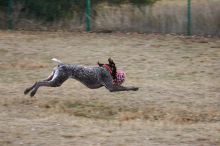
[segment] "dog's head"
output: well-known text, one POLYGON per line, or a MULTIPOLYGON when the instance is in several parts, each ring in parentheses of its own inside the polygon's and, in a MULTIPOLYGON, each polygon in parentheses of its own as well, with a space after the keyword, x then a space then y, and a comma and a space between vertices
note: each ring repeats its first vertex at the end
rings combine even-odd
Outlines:
MULTIPOLYGON (((117 79, 116 78, 117 69, 115 64, 113 60, 114 59, 109 58, 108 60, 109 64, 107 64, 111 69, 112 70, 112 74, 111 74, 113 78, 113 79, 117 79)), ((103 64, 98 62, 98 64, 101 68, 104 64, 103 64)))

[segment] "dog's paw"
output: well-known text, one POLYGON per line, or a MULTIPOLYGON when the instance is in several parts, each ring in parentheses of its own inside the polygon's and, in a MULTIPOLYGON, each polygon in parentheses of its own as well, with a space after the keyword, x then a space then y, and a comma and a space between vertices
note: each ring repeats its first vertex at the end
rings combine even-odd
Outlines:
POLYGON ((31 90, 27 88, 26 90, 25 88, 24 95, 29 94, 27 93, 31 90))
POLYGON ((133 90, 134 91, 138 91, 139 89, 139 87, 133 87, 132 91, 133 90))
POLYGON ((31 98, 32 97, 35 95, 36 91, 32 91, 30 94, 31 98))

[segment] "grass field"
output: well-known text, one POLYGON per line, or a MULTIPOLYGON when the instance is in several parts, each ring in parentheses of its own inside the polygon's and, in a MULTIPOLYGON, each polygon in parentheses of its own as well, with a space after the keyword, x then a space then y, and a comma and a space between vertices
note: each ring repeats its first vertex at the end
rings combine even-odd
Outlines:
POLYGON ((167 35, 154 35, 114 33, 110 34, 53 32, 11 32, 0 31, 0 38, 0 132, 0 146, 16 146, 20 145, 31 146, 67 146, 71 145, 86 146, 150 146, 158 145, 163 146, 169 145, 180 146, 215 146, 220 145, 220 38, 187 37, 167 35), (75 80, 69 80, 58 88, 40 88, 35 97, 23 96, 24 89, 32 84, 37 80, 43 79, 49 75, 55 65, 50 59, 54 57, 68 63, 95 65, 97 61, 106 62, 108 57, 112 57, 120 68, 125 70, 127 74, 125 85, 132 85, 141 87, 138 92, 125 92, 111 93, 104 88, 93 90, 87 88, 75 80))

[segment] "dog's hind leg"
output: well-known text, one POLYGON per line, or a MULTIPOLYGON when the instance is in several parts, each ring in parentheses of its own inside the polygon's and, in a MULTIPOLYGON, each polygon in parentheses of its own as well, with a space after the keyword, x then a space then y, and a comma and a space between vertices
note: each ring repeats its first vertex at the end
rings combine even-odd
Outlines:
MULTIPOLYGON (((24 93, 25 95, 29 93, 34 87, 35 89, 35 87, 37 83, 36 81, 31 87, 25 89, 24 93)), ((53 78, 54 74, 54 70, 49 77, 43 80, 44 81, 49 81, 53 78)))
POLYGON ((49 77, 43 80, 44 81, 48 81, 52 80, 52 79, 54 75, 55 71, 54 71, 48 76, 49 77))
POLYGON ((30 87, 25 89, 24 94, 26 95, 27 94, 36 86, 37 82, 36 82, 30 87))
POLYGON ((48 81, 47 80, 36 82, 36 84, 33 88, 33 90, 30 95, 32 97, 35 95, 39 87, 43 86, 50 87, 58 87, 62 85, 62 83, 66 81, 69 77, 67 74, 59 72, 59 70, 58 70, 54 71, 54 73, 52 79, 48 81))
POLYGON ((54 84, 50 81, 38 81, 40 82, 36 82, 34 88, 33 86, 33 90, 30 95, 32 98, 36 93, 37 91, 40 86, 45 86, 52 87, 52 84, 54 84))

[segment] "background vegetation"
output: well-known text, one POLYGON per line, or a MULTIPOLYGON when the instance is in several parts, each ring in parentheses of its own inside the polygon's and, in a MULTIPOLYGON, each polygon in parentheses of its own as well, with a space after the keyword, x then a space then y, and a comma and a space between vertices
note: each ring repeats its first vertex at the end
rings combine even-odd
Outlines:
MULTIPOLYGON (((85 8, 86 3, 85 5, 86 0, 18 0, 13 2, 17 3, 21 3, 23 5, 22 12, 23 12, 28 16, 33 16, 39 19, 42 19, 48 21, 53 21, 62 18, 67 18, 72 16, 74 11, 78 12, 83 13, 85 8)), ((129 3, 137 5, 144 4, 150 4, 156 1, 157 0, 91 0, 92 6, 93 7, 97 5, 98 4, 105 2, 115 5, 125 3, 129 3)), ((0 0, 0 6, 7 7, 7 0, 0 0)))
MULTIPOLYGON (((187 0, 119 0, 91 0, 91 31, 103 31, 107 30, 114 31, 132 32, 151 33, 164 33, 187 34, 187 0)), ((7 2, 10 0, 0 0, 0 29, 9 29, 9 20, 12 20, 13 29, 20 30, 55 30, 78 31, 85 31, 85 5, 86 0, 36 0, 38 1, 30 0, 11 0, 14 2, 12 12, 10 16, 8 15, 7 2)), ((220 0, 192 0, 192 35, 207 35, 220 36, 220 0)))

